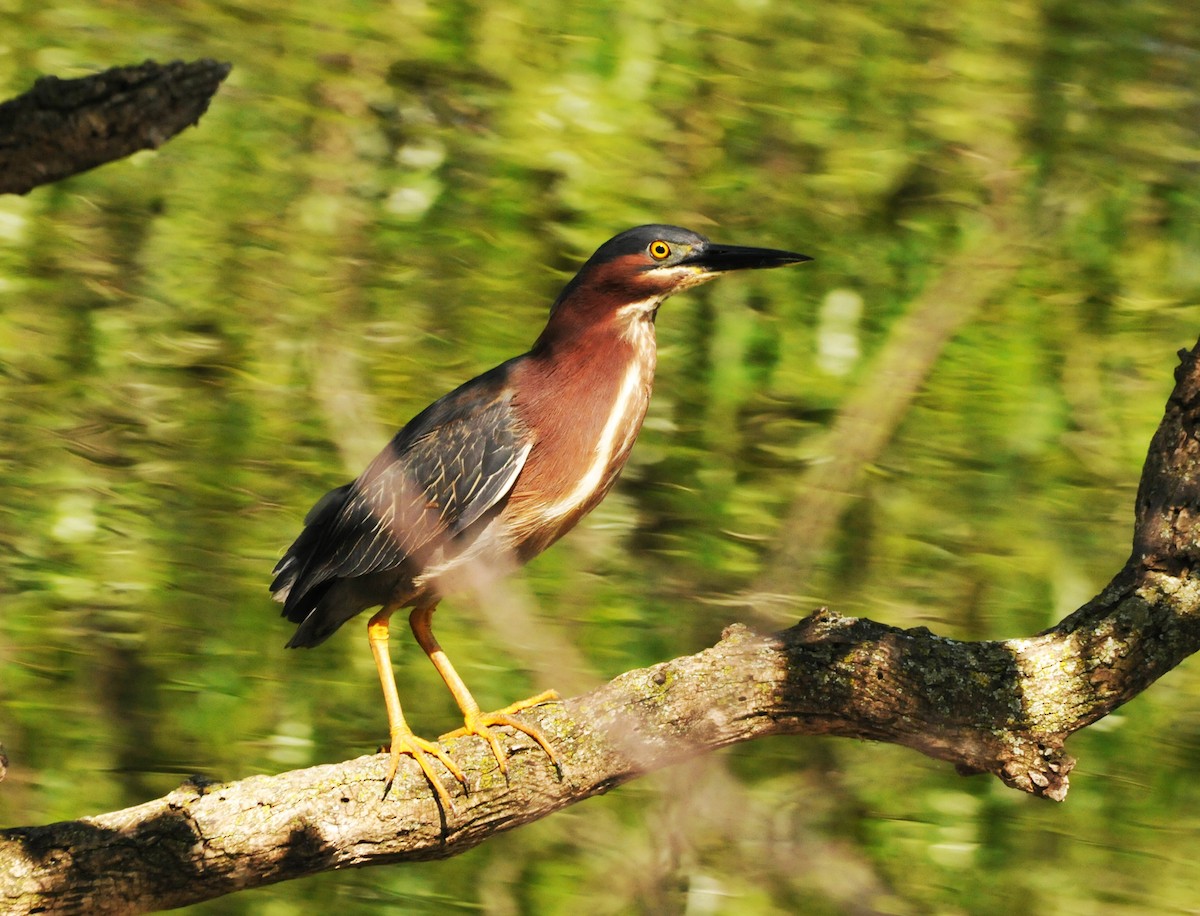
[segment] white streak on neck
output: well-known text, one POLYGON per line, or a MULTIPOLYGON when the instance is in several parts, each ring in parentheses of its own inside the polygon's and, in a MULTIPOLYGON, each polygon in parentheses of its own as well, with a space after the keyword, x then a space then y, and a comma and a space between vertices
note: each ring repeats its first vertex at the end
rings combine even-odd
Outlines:
POLYGON ((632 436, 636 435, 637 429, 630 429, 630 424, 640 425, 636 403, 644 396, 643 360, 634 358, 630 363, 594 450, 592 460, 586 472, 566 496, 547 507, 543 516, 548 519, 558 518, 570 513, 586 502, 603 484, 614 456, 627 447, 632 436))
POLYGON ((637 358, 642 361, 648 358, 647 350, 655 347, 654 328, 654 319, 664 297, 657 296, 648 299, 630 303, 619 308, 615 313, 618 322, 622 327, 621 333, 624 338, 632 343, 637 351, 637 358))
POLYGON ((619 319, 626 322, 635 321, 652 317, 659 307, 665 297, 661 296, 655 296, 650 298, 626 304, 618 308, 615 313, 619 319))

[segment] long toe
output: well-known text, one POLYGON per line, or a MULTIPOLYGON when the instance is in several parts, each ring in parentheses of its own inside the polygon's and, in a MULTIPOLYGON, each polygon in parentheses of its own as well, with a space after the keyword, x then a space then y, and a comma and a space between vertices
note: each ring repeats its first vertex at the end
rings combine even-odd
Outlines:
POLYGON ((385 794, 391 786, 397 772, 401 756, 408 755, 416 761, 428 781, 438 795, 444 806, 449 810, 453 809, 449 794, 434 772, 430 757, 438 759, 458 782, 463 786, 465 792, 467 783, 465 774, 444 751, 439 744, 422 739, 411 733, 402 732, 393 735, 389 751, 390 755, 389 767, 385 784, 385 794))
MULTIPOLYGON (((550 689, 531 697, 517 701, 491 714, 507 716, 543 704, 560 700, 560 696, 557 691, 550 689)), ((524 731, 520 726, 515 726, 524 731)))
MULTIPOLYGON (((537 704, 526 701, 524 705, 517 704, 498 711, 466 717, 462 727, 442 736, 443 740, 448 738, 473 735, 483 738, 488 744, 501 772, 507 774, 507 760, 493 727, 506 726, 529 736, 540 746, 557 769, 560 768, 559 760, 543 733, 537 728, 522 722, 511 715, 509 711, 524 709, 537 704)), ((541 699, 537 701, 546 703, 547 699, 541 699)))

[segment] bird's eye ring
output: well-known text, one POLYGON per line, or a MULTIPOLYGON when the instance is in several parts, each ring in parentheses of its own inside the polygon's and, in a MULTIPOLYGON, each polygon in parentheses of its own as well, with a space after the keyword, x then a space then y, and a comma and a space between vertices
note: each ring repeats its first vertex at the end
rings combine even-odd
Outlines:
POLYGON ((654 240, 648 247, 649 254, 656 260, 665 260, 671 253, 670 247, 664 240, 654 240))

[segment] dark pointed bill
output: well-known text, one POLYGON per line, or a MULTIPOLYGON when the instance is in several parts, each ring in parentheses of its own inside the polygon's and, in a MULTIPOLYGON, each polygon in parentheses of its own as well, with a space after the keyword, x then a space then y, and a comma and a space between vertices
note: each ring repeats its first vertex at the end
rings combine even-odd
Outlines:
POLYGON ((808 256, 793 252, 764 248, 709 244, 680 263, 692 264, 712 272, 723 272, 746 269, 769 269, 813 260, 808 256))

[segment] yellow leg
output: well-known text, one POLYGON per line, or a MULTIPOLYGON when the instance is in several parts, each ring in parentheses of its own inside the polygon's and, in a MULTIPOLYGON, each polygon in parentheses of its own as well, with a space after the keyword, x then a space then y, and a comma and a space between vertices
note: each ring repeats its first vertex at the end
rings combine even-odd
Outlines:
POLYGON ((390 762, 384 792, 391 786, 397 771, 400 757, 405 754, 414 758, 446 808, 452 808, 449 795, 434 773, 427 755, 431 754, 441 761, 454 777, 466 787, 466 776, 438 745, 417 737, 412 731, 403 716, 390 659, 389 646, 389 620, 396 607, 385 607, 373 616, 368 623, 368 637, 381 683, 388 715, 390 738, 390 762))
POLYGON ((463 714, 465 726, 441 737, 446 738, 467 735, 476 735, 487 741, 502 773, 506 773, 507 764, 496 734, 491 730, 490 726, 508 726, 526 734, 539 744, 555 766, 560 766, 557 757, 542 733, 537 728, 522 723, 513 717, 513 713, 558 698, 557 692, 548 691, 526 700, 520 701, 495 712, 483 713, 463 681, 434 637, 431 626, 432 615, 437 605, 414 608, 410 615, 410 625, 417 640, 443 679, 463 714))

